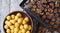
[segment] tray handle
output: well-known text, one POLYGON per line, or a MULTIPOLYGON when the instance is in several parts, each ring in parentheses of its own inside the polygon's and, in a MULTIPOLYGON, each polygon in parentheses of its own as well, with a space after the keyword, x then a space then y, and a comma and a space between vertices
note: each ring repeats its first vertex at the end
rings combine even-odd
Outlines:
POLYGON ((26 1, 30 2, 34 0, 24 0, 18 5, 22 7, 23 5, 24 7, 24 3, 28 2, 26 1))
POLYGON ((23 0, 19 5, 20 6, 24 6, 24 2, 25 4, 27 0, 23 0))

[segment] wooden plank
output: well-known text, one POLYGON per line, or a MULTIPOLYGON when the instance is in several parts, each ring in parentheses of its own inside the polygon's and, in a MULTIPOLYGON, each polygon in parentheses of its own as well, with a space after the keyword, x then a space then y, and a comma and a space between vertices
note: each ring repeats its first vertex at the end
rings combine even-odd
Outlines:
POLYGON ((23 9, 18 5, 24 0, 11 0, 10 11, 10 12, 15 11, 21 11, 19 10, 23 11, 23 9))
POLYGON ((1 28, 0 26, 1 30, 1 33, 4 33, 3 28, 3 22, 5 17, 9 12, 9 0, 3 0, 1 1, 2 3, 0 14, 2 15, 0 15, 1 17, 1 22, 0 20, 1 24, 1 28))

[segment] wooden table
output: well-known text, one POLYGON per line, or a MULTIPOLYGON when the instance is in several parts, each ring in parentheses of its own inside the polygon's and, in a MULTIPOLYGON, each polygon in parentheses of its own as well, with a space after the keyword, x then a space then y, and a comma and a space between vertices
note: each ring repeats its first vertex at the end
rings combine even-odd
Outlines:
POLYGON ((23 11, 23 9, 18 5, 24 0, 0 0, 0 27, 1 33, 4 33, 3 28, 3 23, 4 19, 8 13, 15 11, 20 11, 18 10, 23 11))

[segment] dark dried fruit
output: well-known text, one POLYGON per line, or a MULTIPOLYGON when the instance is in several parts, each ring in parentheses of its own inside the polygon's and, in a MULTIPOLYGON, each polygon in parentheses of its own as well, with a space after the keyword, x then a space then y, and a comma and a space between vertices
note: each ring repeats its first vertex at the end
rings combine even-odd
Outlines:
MULTIPOLYGON (((41 17, 42 21, 45 23, 50 25, 50 29, 52 29, 51 32, 48 28, 47 30, 46 28, 41 26, 39 29, 39 32, 37 33, 55 33, 55 30, 60 30, 60 26, 59 28, 60 24, 59 26, 60 22, 60 3, 58 1, 52 0, 33 0, 33 2, 29 3, 28 2, 28 7, 29 5, 31 12, 32 10, 32 13, 37 15, 37 16, 41 17)), ((56 31, 59 33, 60 33, 60 32, 56 31)))
POLYGON ((55 23, 54 22, 50 22, 50 25, 54 25, 55 23))

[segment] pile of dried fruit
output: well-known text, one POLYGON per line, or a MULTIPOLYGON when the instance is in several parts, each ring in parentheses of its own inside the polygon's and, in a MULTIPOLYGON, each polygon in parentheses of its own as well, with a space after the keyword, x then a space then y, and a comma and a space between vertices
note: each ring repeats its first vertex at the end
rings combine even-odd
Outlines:
MULTIPOLYGON (((27 3, 28 6, 32 12, 32 13, 36 14, 36 15, 41 17, 41 19, 45 22, 43 23, 50 24, 50 27, 54 30, 60 31, 60 3, 54 0, 34 0, 33 2, 29 3, 27 3)), ((39 30, 44 30, 45 29, 41 29, 39 30)), ((44 32, 45 31, 43 31, 43 32, 44 32)), ((41 33, 41 32, 40 31, 40 33, 41 33)))

